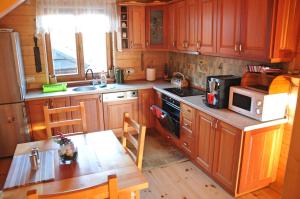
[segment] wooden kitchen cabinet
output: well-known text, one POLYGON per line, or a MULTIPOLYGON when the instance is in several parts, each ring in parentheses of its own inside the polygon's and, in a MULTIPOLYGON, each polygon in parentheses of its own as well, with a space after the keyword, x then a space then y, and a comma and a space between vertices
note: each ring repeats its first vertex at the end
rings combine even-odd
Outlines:
POLYGON ((213 162, 214 151, 215 141, 215 132, 216 134, 215 123, 216 119, 200 111, 197 111, 196 116, 196 128, 195 132, 196 136, 195 161, 198 165, 208 173, 212 174, 213 162))
MULTIPOLYGON (((80 102, 84 102, 86 115, 87 127, 87 132, 92 132, 104 130, 103 117, 103 109, 101 95, 97 94, 90 94, 92 95, 87 95, 73 96, 69 99, 71 99, 71 105, 79 105, 80 102)), ((82 127, 77 125, 73 127, 74 132, 78 132, 82 131, 82 127)), ((79 112, 72 112, 72 118, 79 118, 79 112)))
POLYGON ((186 46, 187 50, 192 51, 197 51, 197 28, 198 14, 197 5, 198 0, 186 0, 186 43, 187 41, 186 46))
POLYGON ((216 36, 217 28, 216 24, 217 22, 217 0, 198 0, 198 14, 197 23, 198 21, 197 30, 197 49, 200 53, 207 54, 212 54, 216 53, 216 48, 217 34, 216 36))
MULTIPOLYGON (((70 106, 70 97, 60 97, 62 98, 57 98, 49 99, 50 108, 59 108, 66 107, 70 106)), ((70 120, 72 119, 72 115, 69 111, 68 113, 64 113, 54 114, 51 115, 51 120, 53 121, 70 120)), ((57 132, 68 133, 72 133, 73 131, 73 127, 71 126, 64 126, 66 127, 53 128, 52 131, 53 135, 57 134, 55 133, 57 132)))
POLYGON ((225 188, 231 193, 235 195, 235 191, 239 166, 240 154, 240 149, 242 141, 242 131, 228 124, 218 120, 216 123, 217 127, 216 130, 214 151, 213 170, 212 176, 225 188))
POLYGON ((129 113, 129 116, 133 119, 137 121, 138 121, 138 101, 137 99, 133 99, 131 100, 122 100, 116 101, 106 102, 103 104, 104 110, 104 120, 105 130, 113 130, 115 134, 120 135, 118 134, 122 131, 123 125, 123 116, 125 112, 129 113))
POLYGON ((239 47, 243 57, 251 59, 260 60, 269 60, 271 44, 271 32, 272 28, 273 16, 274 0, 242 0, 242 6, 241 13, 242 11, 241 20, 241 42, 239 47))
POLYGON ((181 103, 181 107, 180 124, 181 127, 180 132, 180 139, 179 141, 181 149, 189 156, 193 158, 195 154, 195 116, 196 110, 193 108, 185 104, 181 103))
POLYGON ((27 101, 26 103, 26 107, 28 115, 28 117, 30 125, 30 130, 31 138, 34 140, 42 140, 47 139, 47 136, 45 122, 43 107, 47 105, 49 105, 49 99, 40 99, 42 100, 37 100, 27 101))
POLYGON ((139 90, 138 92, 138 96, 139 100, 138 101, 139 119, 139 123, 146 126, 148 128, 152 128, 154 124, 154 117, 150 109, 151 106, 155 103, 154 96, 154 90, 152 89, 146 89, 144 90, 139 90))
POLYGON ((167 7, 163 5, 164 6, 147 6, 146 9, 146 48, 155 49, 163 49, 167 48, 168 43, 167 34, 168 36, 167 19, 167 7))
POLYGON ((177 4, 173 3, 168 6, 168 49, 173 50, 177 49, 176 48, 177 38, 177 31, 176 27, 177 23, 176 18, 177 20, 176 13, 176 5, 177 4))
POLYGON ((243 156, 241 164, 240 179, 238 190, 238 193, 244 193, 248 191, 255 190, 266 186, 275 181, 278 166, 279 156, 281 148, 282 138, 282 133, 281 126, 275 126, 253 131, 250 131, 245 134, 243 152, 243 156))
POLYGON ((145 7, 143 6, 128 6, 128 16, 129 20, 128 24, 129 28, 129 36, 128 34, 129 42, 129 48, 134 49, 141 49, 145 48, 145 7))
MULTIPOLYGON (((241 12, 241 1, 243 0, 218 0, 218 30, 217 49, 219 54, 224 55, 235 56, 239 56, 240 52, 239 50, 240 38, 240 34, 241 12)), ((257 37, 257 31, 253 31, 255 29, 252 29, 253 32, 257 37)))
POLYGON ((176 3, 175 4, 175 13, 176 31, 176 45, 177 49, 182 50, 186 50, 187 48, 187 39, 186 22, 187 24, 186 18, 187 20, 186 13, 186 6, 185 1, 180 1, 176 3))

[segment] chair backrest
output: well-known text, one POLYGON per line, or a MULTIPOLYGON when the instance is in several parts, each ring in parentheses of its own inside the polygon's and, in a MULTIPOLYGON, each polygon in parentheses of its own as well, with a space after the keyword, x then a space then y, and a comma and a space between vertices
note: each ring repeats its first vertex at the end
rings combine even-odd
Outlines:
POLYGON ((146 126, 143 126, 139 124, 135 121, 133 120, 129 117, 129 113, 124 113, 123 136, 122 134, 122 144, 123 146, 130 156, 136 163, 137 167, 141 170, 142 168, 142 164, 144 148, 145 138, 146 130, 146 126), (138 134, 138 138, 136 139, 129 131, 129 126, 133 127, 133 128, 136 132, 138 134), (130 148, 127 147, 127 140, 132 144, 136 151, 136 155, 130 148))
POLYGON ((52 137, 52 133, 51 129, 53 128, 66 126, 77 125, 81 125, 84 133, 87 132, 87 128, 86 119, 85 109, 84 102, 79 102, 81 103, 77 106, 73 106, 58 108, 49 109, 49 107, 48 106, 44 106, 44 114, 45 122, 47 133, 48 138, 50 138, 52 137), (59 121, 54 121, 56 122, 51 121, 51 115, 54 114, 58 114, 72 112, 74 111, 79 111, 80 113, 80 118, 78 119, 63 120, 59 121))
POLYGON ((36 190, 31 190, 27 192, 27 199, 41 199, 39 198, 48 199, 77 199, 83 198, 88 199, 99 198, 108 199, 106 198, 113 199, 117 199, 118 197, 118 187, 117 178, 115 175, 112 175, 108 176, 108 182, 97 186, 84 189, 70 192, 53 194, 54 195, 38 195, 36 190))

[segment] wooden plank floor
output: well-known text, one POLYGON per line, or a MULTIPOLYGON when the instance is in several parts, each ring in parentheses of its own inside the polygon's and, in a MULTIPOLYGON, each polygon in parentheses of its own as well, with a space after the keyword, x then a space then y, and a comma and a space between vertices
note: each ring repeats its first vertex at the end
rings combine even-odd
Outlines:
MULTIPOLYGON (((190 161, 180 163, 176 163, 165 167, 151 169, 143 172, 149 182, 149 189, 145 190, 141 192, 141 198, 144 199, 233 199, 233 197, 226 192, 217 184, 203 172, 198 168, 190 161)), ((280 195, 276 193, 276 192, 269 188, 267 188, 239 197, 239 199, 279 199, 280 195)))

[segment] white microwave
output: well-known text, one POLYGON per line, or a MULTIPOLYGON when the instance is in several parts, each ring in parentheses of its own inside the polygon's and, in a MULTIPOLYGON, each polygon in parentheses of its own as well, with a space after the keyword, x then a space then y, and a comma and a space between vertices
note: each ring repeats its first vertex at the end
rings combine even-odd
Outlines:
POLYGON ((268 94, 243 87, 239 86, 230 86, 229 104, 228 108, 231 110, 260 121, 268 121, 277 119, 284 118, 286 114, 286 109, 288 101, 288 93, 272 94, 268 94))

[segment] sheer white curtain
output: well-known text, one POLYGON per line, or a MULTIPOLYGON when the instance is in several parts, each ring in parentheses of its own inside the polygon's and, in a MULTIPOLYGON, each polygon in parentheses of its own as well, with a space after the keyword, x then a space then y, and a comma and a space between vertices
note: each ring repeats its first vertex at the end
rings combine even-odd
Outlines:
POLYGON ((90 29, 99 30, 107 32, 111 32, 116 30, 117 26, 116 0, 37 0, 37 33, 41 33, 50 32, 53 30, 61 28, 75 31, 76 32, 81 32, 90 29))

